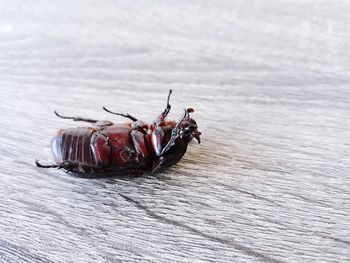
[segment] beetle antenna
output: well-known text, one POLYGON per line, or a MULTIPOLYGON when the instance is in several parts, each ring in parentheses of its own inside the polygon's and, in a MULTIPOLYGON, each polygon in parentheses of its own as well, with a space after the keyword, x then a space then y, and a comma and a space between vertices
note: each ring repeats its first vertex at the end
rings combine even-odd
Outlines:
POLYGON ((108 109, 104 106, 103 105, 103 109, 107 112, 112 114, 121 116, 127 118, 128 118, 135 122, 138 120, 137 118, 127 113, 125 114, 117 112, 113 112, 108 109))

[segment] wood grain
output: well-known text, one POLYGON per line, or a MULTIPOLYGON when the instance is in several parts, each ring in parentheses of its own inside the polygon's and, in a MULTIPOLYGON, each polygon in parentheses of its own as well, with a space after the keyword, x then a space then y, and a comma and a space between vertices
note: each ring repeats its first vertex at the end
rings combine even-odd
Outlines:
POLYGON ((1 0, 0 5, 0 103, 2 131, 0 138, 0 262, 346 262, 350 261, 350 118, 350 55, 349 4, 345 1, 256 1, 131 1, 15 1, 1 0), (124 121, 103 111, 102 106, 121 112, 127 112, 149 122, 162 111, 169 88, 173 89, 171 118, 178 119, 185 107, 192 107, 203 137, 202 145, 192 144, 182 161, 169 171, 156 177, 146 176, 139 178, 122 177, 90 180, 76 177, 54 170, 42 170, 34 167, 34 160, 52 161, 49 143, 56 129, 76 126, 72 121, 58 119, 53 113, 54 109, 64 115, 78 115, 83 117, 124 121))

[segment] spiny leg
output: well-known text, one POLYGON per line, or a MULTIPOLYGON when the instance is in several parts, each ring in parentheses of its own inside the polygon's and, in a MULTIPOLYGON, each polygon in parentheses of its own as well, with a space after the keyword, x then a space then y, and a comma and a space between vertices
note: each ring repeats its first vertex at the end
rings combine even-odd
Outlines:
POLYGON ((60 115, 57 111, 54 111, 55 115, 60 118, 65 119, 70 119, 74 121, 85 121, 83 122, 95 123, 99 121, 97 120, 84 118, 78 117, 72 117, 64 116, 60 115))
POLYGON ((170 102, 169 104, 170 97, 172 93, 172 89, 170 89, 169 92, 167 99, 167 104, 165 109, 162 114, 164 118, 167 116, 170 111, 171 107, 170 102))
POLYGON ((60 168, 61 166, 57 164, 47 165, 40 164, 38 160, 35 161, 35 162, 37 166, 37 167, 42 168, 60 168))
POLYGON ((112 114, 121 116, 127 118, 128 118, 135 122, 138 120, 137 118, 127 113, 126 114, 115 112, 113 112, 108 109, 104 106, 103 105, 103 109, 107 112, 112 114))
POLYGON ((73 171, 71 163, 67 162, 62 163, 60 164, 56 164, 44 165, 38 162, 40 161, 36 160, 35 162, 37 166, 37 167, 42 168, 54 168, 63 169, 67 171, 68 172, 73 171))

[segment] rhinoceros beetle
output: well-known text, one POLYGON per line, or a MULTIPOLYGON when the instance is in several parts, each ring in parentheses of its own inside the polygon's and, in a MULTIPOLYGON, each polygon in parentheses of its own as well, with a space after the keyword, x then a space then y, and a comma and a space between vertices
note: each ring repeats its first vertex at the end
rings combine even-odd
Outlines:
POLYGON ((194 110, 191 108, 186 109, 182 117, 178 122, 166 119, 171 107, 169 101, 172 90, 169 91, 166 108, 152 123, 146 124, 130 114, 125 114, 111 111, 105 107, 102 108, 109 113, 127 118, 131 120, 131 122, 119 124, 115 124, 110 121, 102 121, 78 117, 71 117, 63 116, 55 111, 55 113, 59 118, 91 123, 91 127, 79 127, 75 128, 61 129, 52 140, 51 146, 54 159, 56 163, 51 165, 46 165, 40 164, 36 159, 36 166, 43 168, 56 168, 63 169, 69 172, 88 174, 109 174, 113 175, 124 174, 142 174, 146 172, 154 174, 164 170, 178 162, 186 152, 189 142, 194 138, 200 143, 200 138, 201 132, 198 131, 196 121, 189 116, 194 110))

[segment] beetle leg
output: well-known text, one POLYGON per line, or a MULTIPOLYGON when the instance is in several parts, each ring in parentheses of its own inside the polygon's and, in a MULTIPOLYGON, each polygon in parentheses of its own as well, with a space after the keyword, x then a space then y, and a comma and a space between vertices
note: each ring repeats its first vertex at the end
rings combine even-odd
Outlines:
POLYGON ((167 99, 167 104, 165 109, 163 113, 164 118, 167 116, 170 111, 171 107, 170 102, 169 104, 171 93, 172 95, 172 89, 170 89, 169 92, 167 99))
POLYGON ((64 116, 60 115, 57 111, 54 111, 55 115, 60 118, 65 119, 72 119, 74 121, 82 121, 91 123, 95 123, 99 121, 97 120, 84 118, 78 117, 72 117, 64 116))
POLYGON ((42 168, 60 168, 60 165, 57 164, 47 165, 40 164, 38 160, 36 160, 35 163, 36 163, 37 167, 42 168))
POLYGON ((152 130, 151 137, 151 145, 156 155, 156 156, 160 156, 162 152, 162 143, 164 135, 164 132, 162 128, 160 127, 158 127, 158 128, 153 131, 152 130))
POLYGON ((151 173, 154 174, 158 173, 171 166, 177 163, 182 158, 185 153, 187 149, 187 144, 182 141, 180 141, 177 145, 177 147, 173 148, 173 150, 164 155, 162 155, 154 160, 152 167, 151 173))
POLYGON ((166 107, 162 113, 154 120, 152 124, 154 128, 158 128, 164 121, 164 120, 170 111, 171 107, 170 102, 169 104, 170 96, 172 93, 172 89, 170 89, 169 92, 167 100, 167 104, 166 107))
POLYGON ((35 162, 37 166, 37 167, 42 168, 54 168, 70 170, 71 166, 69 162, 65 162, 60 164, 55 164, 45 165, 41 164, 37 159, 35 162))
POLYGON ((104 106, 103 105, 103 109, 107 112, 112 114, 121 116, 127 118, 128 118, 135 122, 138 120, 137 118, 127 113, 126 114, 115 112, 113 112, 108 109, 104 106))
POLYGON ((171 106, 169 102, 171 94, 172 94, 172 89, 170 89, 169 92, 167 99, 167 104, 165 109, 162 114, 163 116, 164 119, 168 114, 170 112, 171 106))

